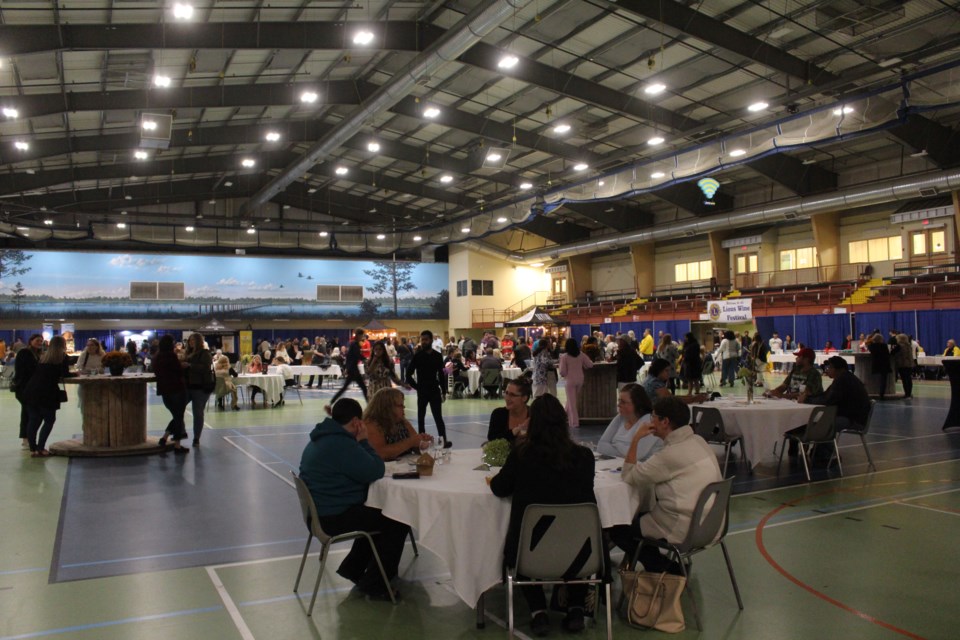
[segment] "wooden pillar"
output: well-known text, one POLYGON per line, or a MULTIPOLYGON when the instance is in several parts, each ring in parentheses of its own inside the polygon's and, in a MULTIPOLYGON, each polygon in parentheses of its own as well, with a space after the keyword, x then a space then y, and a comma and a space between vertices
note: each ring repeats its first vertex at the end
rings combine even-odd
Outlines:
POLYGON ((722 242, 730 236, 730 232, 710 231, 708 235, 711 257, 714 267, 714 276, 718 285, 721 289, 725 289, 733 283, 730 260, 730 250, 722 247, 722 242))
POLYGON ((578 255, 568 258, 568 300, 582 299, 586 298, 586 291, 592 289, 592 279, 591 274, 592 260, 592 256, 588 255, 578 255))
POLYGON ((840 273, 840 212, 829 212, 811 216, 811 221, 815 246, 817 250, 823 282, 838 281, 840 273))
MULTIPOLYGON (((955 257, 960 254, 960 191, 954 191, 951 193, 954 210, 954 232, 953 255, 955 257)), ((906 244, 909 239, 909 237, 905 239, 905 245, 906 249, 903 253, 909 257, 909 249, 906 244)))
POLYGON ((651 242, 630 245, 630 250, 634 273, 634 277, 637 297, 647 297, 651 295, 656 285, 655 254, 655 244, 651 242))

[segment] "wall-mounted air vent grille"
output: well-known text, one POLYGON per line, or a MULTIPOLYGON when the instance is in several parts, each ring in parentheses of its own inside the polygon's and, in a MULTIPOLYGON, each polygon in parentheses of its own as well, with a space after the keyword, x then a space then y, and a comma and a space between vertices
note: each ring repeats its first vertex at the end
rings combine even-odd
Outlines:
POLYGON ((317 300, 320 302, 353 302, 360 303, 363 299, 363 286, 317 285, 317 300))

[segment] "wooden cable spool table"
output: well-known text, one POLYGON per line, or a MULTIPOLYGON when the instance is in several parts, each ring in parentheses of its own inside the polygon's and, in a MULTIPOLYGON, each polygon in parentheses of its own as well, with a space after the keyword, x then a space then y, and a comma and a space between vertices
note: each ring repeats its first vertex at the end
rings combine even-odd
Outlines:
MULTIPOLYGON (((151 374, 135 374, 119 376, 103 375, 69 377, 63 382, 76 392, 82 389, 82 400, 81 404, 83 441, 74 439, 57 442, 50 446, 51 452, 57 455, 95 457, 154 454, 164 451, 169 447, 160 447, 157 438, 147 438, 147 384, 157 379, 151 374)), ((71 397, 67 403, 75 401, 71 397)))

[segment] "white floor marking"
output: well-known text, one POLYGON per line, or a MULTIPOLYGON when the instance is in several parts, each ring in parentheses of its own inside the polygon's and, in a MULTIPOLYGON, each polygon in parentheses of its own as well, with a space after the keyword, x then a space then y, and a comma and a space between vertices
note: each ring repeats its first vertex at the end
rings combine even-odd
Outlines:
POLYGON ((946 510, 927 505, 919 504, 913 504, 906 501, 911 500, 915 498, 909 498, 895 503, 901 506, 904 506, 931 511, 942 514, 960 517, 960 512, 946 510))
POLYGON ((234 436, 223 436, 223 440, 252 460, 259 466, 278 478, 292 488, 295 486, 291 478, 288 478, 289 474, 285 475, 278 472, 267 465, 268 464, 261 461, 248 452, 233 441, 234 436))
POLYGON ((243 640, 255 640, 254 636, 246 624, 241 615, 238 608, 222 583, 216 571, 213 567, 207 567, 206 570, 217 592, 243 640))

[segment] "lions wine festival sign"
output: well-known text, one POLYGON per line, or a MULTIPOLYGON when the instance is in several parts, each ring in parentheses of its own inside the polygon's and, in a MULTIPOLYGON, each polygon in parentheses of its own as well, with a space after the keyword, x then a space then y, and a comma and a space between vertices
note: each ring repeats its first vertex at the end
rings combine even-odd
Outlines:
POLYGON ((736 322, 752 320, 752 298, 735 298, 735 299, 707 301, 707 315, 709 320, 715 322, 736 322))

